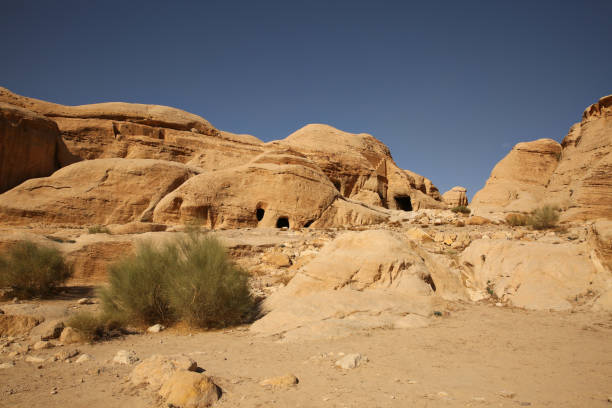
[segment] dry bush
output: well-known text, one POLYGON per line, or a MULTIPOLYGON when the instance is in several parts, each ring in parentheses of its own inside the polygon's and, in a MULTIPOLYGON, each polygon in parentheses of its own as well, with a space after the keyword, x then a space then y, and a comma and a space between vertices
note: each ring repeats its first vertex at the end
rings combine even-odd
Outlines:
POLYGON ((458 206, 453 208, 452 207, 451 211, 456 213, 469 214, 471 213, 471 211, 468 207, 464 206, 458 206))
POLYGON ((230 261, 224 248, 218 240, 196 233, 191 233, 187 237, 176 239, 158 248, 149 243, 142 244, 133 255, 124 258, 109 269, 110 285, 100 291, 100 297, 105 311, 114 315, 120 315, 132 322, 145 324, 184 321, 194 326, 207 328, 222 327, 241 323, 252 316, 255 311, 255 304, 248 287, 248 274, 230 261))
POLYGON ((71 327, 79 332, 83 339, 90 342, 106 338, 109 338, 122 333, 125 322, 122 318, 105 313, 100 314, 96 314, 89 312, 80 312, 75 314, 66 322, 67 326, 71 327))
POLYGON ((553 228, 557 225, 559 218, 558 208, 555 206, 547 205, 534 210, 528 218, 527 223, 529 225, 534 229, 540 230, 545 229, 553 228))
POLYGON ((9 287, 12 295, 22 298, 42 297, 50 295, 59 286, 66 282, 72 274, 72 267, 67 263, 59 250, 52 248, 41 246, 29 241, 21 241, 9 249, 8 253, 0 257, 0 286, 9 287))
POLYGON ((101 233, 110 234, 110 230, 105 226, 100 225, 96 225, 88 228, 88 233, 91 234, 97 234, 101 233))
POLYGON ((512 214, 508 214, 505 219, 509 226, 524 226, 526 225, 529 217, 523 214, 513 213, 512 214))

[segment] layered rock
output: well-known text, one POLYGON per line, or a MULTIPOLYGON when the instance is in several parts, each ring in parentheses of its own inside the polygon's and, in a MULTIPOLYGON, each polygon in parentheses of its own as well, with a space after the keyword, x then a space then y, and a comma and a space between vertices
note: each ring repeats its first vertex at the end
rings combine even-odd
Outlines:
POLYGON ((127 223, 133 221, 151 221, 154 208, 161 199, 200 171, 194 168, 177 163, 164 161, 140 159, 100 159, 79 162, 58 170, 50 177, 31 179, 0 196, 0 216, 3 222, 22 225, 37 222, 76 225, 111 224, 127 223))
POLYGON ((471 206, 479 211, 530 211, 543 204, 554 204, 567 211, 563 212, 563 219, 592 219, 600 217, 611 218, 612 212, 612 96, 606 96, 587 108, 583 114, 582 121, 572 126, 569 132, 560 145, 549 139, 517 144, 508 155, 495 166, 484 188, 474 195, 471 206))
POLYGON ((442 200, 446 203, 451 207, 466 206, 468 205, 468 201, 466 192, 467 192, 466 188, 459 186, 455 186, 450 190, 446 192, 442 195, 442 200))
POLYGON ((0 102, 0 194, 30 178, 48 176, 59 167, 57 154, 60 141, 60 134, 56 124, 50 120, 29 110, 6 104, 0 102))

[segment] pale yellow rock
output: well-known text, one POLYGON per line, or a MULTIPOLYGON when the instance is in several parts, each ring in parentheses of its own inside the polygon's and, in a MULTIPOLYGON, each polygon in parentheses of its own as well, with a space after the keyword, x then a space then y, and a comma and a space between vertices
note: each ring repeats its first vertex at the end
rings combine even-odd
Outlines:
POLYGON ((285 388, 297 385, 299 382, 298 378, 292 374, 286 374, 286 375, 268 378, 263 380, 259 383, 262 386, 266 387, 281 388, 285 388))
POLYGON ((141 384, 145 384, 155 391, 159 390, 165 382, 169 380, 176 371, 195 371, 197 367, 197 363, 187 356, 183 355, 170 356, 154 355, 140 362, 132 371, 130 375, 130 381, 133 385, 137 386, 141 384))
POLYGON ((467 194, 467 189, 463 187, 459 186, 455 186, 450 190, 446 192, 442 195, 442 200, 447 203, 450 207, 467 206, 468 204, 467 194))
POLYGON ((410 228, 406 233, 407 238, 412 240, 417 241, 422 243, 433 242, 433 238, 428 234, 426 232, 419 228, 410 228))
POLYGON ((262 259, 265 263, 281 268, 287 267, 291 265, 291 261, 289 257, 281 252, 275 252, 269 252, 264 254, 262 259))
POLYGON ((71 327, 65 327, 62 331, 62 332, 59 339, 59 341, 64 344, 83 343, 83 339, 79 332, 71 327))
POLYGON ((215 403, 220 397, 220 391, 210 378, 203 374, 190 371, 176 371, 161 387, 159 394, 165 400, 165 404, 179 408, 202 408, 209 407, 215 403))
POLYGON ((31 330, 43 320, 42 318, 24 315, 0 314, 0 336, 17 336, 29 334, 31 330))

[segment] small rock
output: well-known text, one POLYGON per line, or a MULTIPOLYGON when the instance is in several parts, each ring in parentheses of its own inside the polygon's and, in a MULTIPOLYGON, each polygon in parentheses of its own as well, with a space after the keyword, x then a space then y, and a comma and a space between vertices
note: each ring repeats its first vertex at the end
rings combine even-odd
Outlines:
POLYGON ((166 328, 162 325, 160 324, 156 324, 147 328, 147 330, 148 333, 158 333, 164 330, 166 328))
POLYGON ((43 363, 45 360, 46 359, 34 356, 27 356, 25 359, 26 362, 35 363, 43 363))
POLYGON ((495 302, 495 306, 500 307, 504 306, 503 305, 501 302, 497 302, 496 304, 495 302))
POLYGON ((203 374, 190 371, 176 371, 163 385, 159 392, 160 396, 165 399, 166 406, 171 407, 208 407, 215 403, 219 398, 221 393, 219 388, 210 378, 203 374))
POLYGON ((335 362, 335 365, 343 369, 352 369, 357 367, 360 365, 363 358, 361 354, 355 353, 351 354, 349 354, 345 356, 339 360, 335 362))
POLYGON ((84 363, 93 360, 93 356, 92 356, 88 354, 81 354, 75 361, 75 363, 84 363))
POLYGON ((139 363, 133 370, 130 375, 130 381, 134 386, 138 386, 142 384, 148 385, 153 391, 158 391, 163 384, 177 371, 181 370, 186 371, 197 371, 197 362, 185 355, 164 356, 160 355, 153 355, 139 363))
POLYGON ((91 304, 95 303, 89 298, 82 298, 78 300, 77 303, 81 305, 91 304))
POLYGON ((33 345, 34 350, 41 350, 50 348, 54 347, 54 345, 48 341, 38 341, 33 345))
POLYGON ((68 359, 74 357, 79 354, 79 350, 75 349, 74 350, 66 351, 68 350, 63 350, 55 354, 54 357, 58 360, 63 361, 68 359))
POLYGON ((136 363, 139 359, 134 351, 121 350, 117 352, 118 353, 114 356, 113 361, 115 363, 129 365, 136 363))
POLYGON ((499 392, 499 395, 502 397, 510 399, 514 398, 516 395, 516 393, 511 391, 510 391, 503 390, 499 392))
POLYGON ((0 315, 6 314, 5 313, 1 308, 0 310, 0 315))
POLYGON ((8 362, 0 364, 0 369, 6 369, 14 367, 15 363, 13 362, 8 362))
POLYGON ((268 378, 263 380, 259 383, 261 386, 282 387, 288 387, 293 386, 299 383, 298 379, 295 375, 291 374, 287 374, 283 376, 281 376, 268 378))
POLYGON ((64 324, 62 320, 58 319, 52 320, 46 320, 33 328, 29 334, 33 337, 40 337, 40 340, 46 340, 55 339, 59 338, 64 328, 64 324))

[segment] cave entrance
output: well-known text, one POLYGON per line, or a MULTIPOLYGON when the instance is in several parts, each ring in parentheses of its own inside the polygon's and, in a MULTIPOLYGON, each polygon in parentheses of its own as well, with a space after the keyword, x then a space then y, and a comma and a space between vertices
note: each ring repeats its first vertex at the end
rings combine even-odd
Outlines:
POLYGON ((398 209, 404 211, 412 211, 413 209, 410 196, 395 196, 394 198, 398 209))
POLYGON ((265 213, 265 209, 261 208, 257 208, 256 211, 256 215, 257 221, 261 221, 264 217, 265 213))
POLYGON ((282 228, 284 227, 289 228, 290 226, 289 221, 287 217, 280 217, 277 219, 276 226, 278 228, 282 228))

